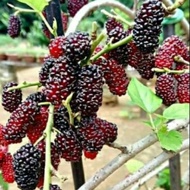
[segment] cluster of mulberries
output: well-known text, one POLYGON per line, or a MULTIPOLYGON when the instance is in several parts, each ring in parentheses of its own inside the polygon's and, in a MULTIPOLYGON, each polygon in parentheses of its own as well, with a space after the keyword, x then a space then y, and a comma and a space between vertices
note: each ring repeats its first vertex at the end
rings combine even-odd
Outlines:
MULTIPOLYGON (((2 98, 2 104, 5 110, 11 113, 10 117, 5 126, 0 126, 0 166, 4 179, 8 182, 12 182, 15 180, 18 186, 22 190, 32 190, 37 187, 43 190, 45 163, 46 144, 44 139, 40 140, 48 123, 48 115, 52 114, 52 132, 54 133, 51 140, 51 163, 54 169, 58 170, 61 159, 68 161, 75 162, 79 161, 84 153, 85 158, 94 159, 105 144, 114 142, 117 138, 117 125, 97 117, 97 113, 102 103, 103 89, 104 81, 108 87, 111 93, 115 95, 121 96, 126 94, 129 81, 125 68, 129 65, 138 71, 142 78, 149 80, 154 76, 153 67, 181 70, 187 68, 184 64, 176 62, 173 58, 180 55, 184 60, 189 60, 189 55, 185 44, 177 37, 173 36, 166 40, 160 48, 155 57, 154 52, 158 45, 158 38, 161 31, 161 23, 165 14, 160 0, 148 0, 143 3, 141 8, 136 15, 134 28, 126 30, 120 22, 113 18, 109 19, 105 25, 108 37, 106 43, 117 43, 132 34, 133 38, 127 45, 123 45, 112 50, 106 53, 91 63, 87 64, 90 56, 92 56, 103 49, 99 46, 92 52, 92 39, 88 33, 78 31, 65 36, 58 36, 51 40, 49 44, 49 54, 45 59, 39 73, 39 81, 41 85, 41 89, 37 92, 29 95, 25 100, 22 100, 22 94, 20 89, 7 90, 12 87, 16 87, 17 83, 12 82, 5 85, 3 89, 2 98), (29 143, 22 146, 12 157, 8 150, 8 145, 14 143, 20 143, 25 136, 29 139, 29 143), (54 107, 54 113, 49 113, 48 106, 43 102, 50 102, 54 107)), ((159 74, 156 83, 156 94, 163 99, 163 103, 168 106, 178 101, 181 103, 189 102, 189 73, 179 75, 173 74, 159 74)), ((81 7, 88 3, 88 1, 69 0, 67 3, 70 16, 74 16, 81 7)), ((10 20, 9 34, 13 37, 17 36, 20 29, 20 24, 18 17, 12 16, 10 20)), ((60 190, 59 186, 50 184, 50 190, 60 190)), ((49 38, 51 35, 44 26, 44 31, 49 38)), ((63 21, 67 22, 65 18, 63 16, 63 21)))
POLYGON ((103 87, 104 79, 110 87, 111 92, 118 95, 122 95, 126 93, 129 80, 128 79, 124 67, 112 59, 100 65, 96 64, 86 65, 82 64, 91 53, 91 38, 87 33, 79 32, 75 32, 66 37, 60 36, 50 41, 49 48, 50 54, 44 59, 44 63, 39 72, 39 80, 41 84, 41 88, 38 92, 31 94, 24 100, 21 99, 23 95, 19 89, 7 91, 11 87, 17 87, 17 84, 12 82, 4 86, 3 93, 3 105, 5 109, 11 113, 10 117, 7 123, 2 129, 2 136, 7 144, 20 143, 25 136, 29 139, 29 143, 20 148, 14 155, 13 164, 14 178, 19 188, 23 190, 28 189, 43 188, 45 163, 45 140, 38 141, 43 134, 47 124, 49 112, 48 105, 39 104, 43 102, 49 102, 54 105, 53 121, 54 137, 51 143, 51 155, 52 165, 56 171, 60 163, 61 159, 74 162, 79 161, 83 153, 87 158, 94 159, 98 153, 106 143, 113 142, 117 137, 117 129, 116 125, 107 121, 97 117, 97 112, 102 103, 103 87), (76 116, 72 122, 68 111, 62 103, 72 94, 70 105, 72 111, 76 116), (35 160, 34 164, 31 160, 35 160), (32 167, 31 171, 28 169, 32 167))
POLYGON ((178 101, 180 103, 189 103, 190 101, 190 75, 189 73, 185 73, 178 76, 176 80, 176 77, 172 74, 163 74, 158 77, 155 86, 156 94, 160 97, 162 98, 163 102, 166 106, 168 106, 178 101))
MULTIPOLYGON (((163 103, 167 106, 168 106, 176 102, 183 103, 189 103, 190 101, 190 92, 189 94, 190 88, 190 77, 189 73, 179 74, 162 74, 158 73, 158 77, 155 86, 156 94, 163 99, 163 103)), ((182 63, 175 61, 175 56, 181 56, 184 60, 189 61, 190 59, 188 50, 185 44, 179 37, 175 36, 170 36, 165 40, 160 48, 159 48, 155 58, 155 67, 160 68, 158 69, 163 69, 165 68, 173 70, 181 70, 188 69, 188 66, 182 63)))
POLYGON ((188 50, 186 45, 185 44, 178 36, 172 35, 164 40, 164 41, 160 48, 159 48, 155 58, 155 67, 162 69, 165 68, 171 69, 176 70, 174 69, 181 70, 187 68, 187 65, 182 64, 175 61, 175 56, 180 56, 185 60, 190 61, 190 58, 188 50))

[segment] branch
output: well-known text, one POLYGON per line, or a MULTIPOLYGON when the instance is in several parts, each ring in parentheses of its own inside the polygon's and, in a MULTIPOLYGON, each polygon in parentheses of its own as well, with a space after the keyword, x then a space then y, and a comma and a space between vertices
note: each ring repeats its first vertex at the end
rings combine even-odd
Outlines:
POLYGON ((96 0, 91 2, 90 2, 81 8, 76 14, 73 18, 65 34, 66 37, 69 33, 70 33, 75 31, 81 20, 91 12, 99 8, 100 7, 105 6, 109 6, 114 7, 119 9, 124 13, 128 15, 131 19, 134 19, 135 16, 133 11, 121 3, 117 1, 113 0, 96 0))
POLYGON ((43 189, 45 190, 49 190, 50 186, 51 178, 51 132, 53 125, 53 117, 54 107, 53 105, 49 105, 49 114, 46 128, 44 132, 44 133, 46 136, 45 140, 46 144, 45 147, 45 166, 44 181, 44 185, 43 189))
POLYGON ((135 173, 124 179, 124 180, 117 184, 112 188, 109 190, 123 190, 130 186, 133 183, 145 175, 150 172, 164 162, 170 158, 174 156, 178 153, 184 150, 189 148, 189 139, 186 139, 185 141, 184 139, 181 149, 176 152, 165 152, 165 151, 160 154, 135 173))
POLYGON ((131 186, 133 187, 129 190, 137 190, 149 180, 163 170, 168 167, 168 162, 164 162, 164 163, 151 172, 149 173, 141 179, 139 180, 138 181, 134 186, 131 186))
MULTIPOLYGON (((187 37, 187 41, 188 40, 190 39, 190 29, 189 24, 186 18, 184 17, 180 22, 185 33, 187 37)), ((162 0, 163 3, 168 7, 168 6, 172 6, 173 4, 172 0, 162 0)))
MULTIPOLYGON (((157 138, 155 134, 153 133, 149 135, 138 141, 132 145, 127 147, 128 153, 129 154, 125 154, 121 153, 117 156, 105 166, 95 173, 95 175, 90 178, 85 184, 81 186, 78 190, 84 190, 89 189, 87 190, 92 190, 96 187, 110 175, 119 168, 127 161, 132 158, 139 153, 156 142, 157 140, 157 138)), ((189 122, 189 120, 187 119, 185 120, 175 120, 169 123, 168 124, 168 130, 180 130, 186 128, 189 122)))
MULTIPOLYGON (((130 190, 137 190, 149 180, 156 175, 166 168, 167 168, 169 164, 168 165, 168 161, 165 162, 158 167, 156 168, 145 176, 139 180, 138 181, 136 184, 134 184, 130 190)), ((180 155, 184 154, 186 151, 182 151, 180 155)))

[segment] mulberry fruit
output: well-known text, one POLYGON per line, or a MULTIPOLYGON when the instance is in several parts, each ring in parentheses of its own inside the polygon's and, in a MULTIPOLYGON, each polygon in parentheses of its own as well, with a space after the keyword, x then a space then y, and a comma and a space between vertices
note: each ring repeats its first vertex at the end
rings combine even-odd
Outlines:
MULTIPOLYGON (((128 45, 123 45, 118 47, 113 50, 112 50, 108 53, 108 57, 111 58, 115 59, 120 64, 124 67, 126 67, 128 64, 128 45)), ((128 36, 128 32, 125 32, 122 27, 116 26, 116 28, 115 28, 108 33, 108 41, 107 39, 108 43, 110 39, 112 39, 112 43, 118 42, 119 41, 128 36)))
POLYGON ((10 37, 15 38, 19 36, 20 35, 21 27, 21 22, 19 17, 14 15, 11 15, 9 19, 8 28, 8 33, 10 37))
POLYGON ((12 183, 13 183, 15 179, 14 180, 14 175, 13 162, 13 158, 11 154, 9 153, 7 153, 4 158, 2 164, 2 169, 1 167, 2 172, 2 176, 5 182, 12 183))
POLYGON ((67 4, 68 2, 68 12, 69 12, 71 17, 74 17, 77 12, 85 5, 88 3, 88 0, 68 0, 67 4))
POLYGON ((88 33, 83 33, 85 32, 76 31, 78 32, 71 33, 67 36, 65 41, 63 49, 64 49, 65 53, 66 56, 71 60, 77 62, 82 60, 86 57, 90 55, 91 47, 91 40, 88 33))
POLYGON ((2 99, 2 105, 6 111, 12 112, 18 107, 22 100, 22 93, 20 89, 13 90, 9 91, 7 91, 8 88, 13 87, 19 85, 15 82, 10 82, 6 84, 5 84, 3 88, 2 99))
POLYGON ((72 91, 74 87, 76 80, 76 71, 72 62, 65 57, 61 57, 63 58, 57 59, 55 64, 52 68, 48 78, 46 82, 45 89, 43 89, 43 93, 45 94, 47 101, 49 101, 56 105, 58 105, 62 103, 62 101, 66 99, 67 97, 72 91))
POLYGON ((69 130, 66 130, 61 133, 56 135, 55 144, 55 145, 60 153, 62 158, 63 158, 67 161, 79 161, 82 155, 82 149, 80 144, 73 130, 71 129, 67 129, 69 130))
POLYGON ((65 41, 65 37, 61 36, 59 36, 51 40, 50 44, 49 45, 49 49, 50 55, 54 58, 58 58, 64 55, 64 52, 63 45, 65 41))
POLYGON ((178 80, 177 89, 177 95, 179 103, 190 103, 190 77, 189 73, 184 73, 186 74, 181 74, 183 75, 179 76, 178 80))
POLYGON ((69 120, 69 116, 67 110, 64 106, 60 106, 56 112, 54 114, 54 127, 60 131, 60 132, 64 132, 64 131, 69 129, 70 127, 69 120))
POLYGON ((41 68, 39 74, 39 82, 44 86, 45 86, 47 79, 48 79, 51 68, 54 66, 54 60, 53 58, 49 56, 50 57, 48 57, 44 59, 44 63, 41 68))
POLYGON ((129 46, 128 53, 129 51, 129 57, 128 61, 129 65, 133 67, 138 71, 142 78, 149 80, 149 79, 153 78, 154 74, 153 70, 151 69, 155 67, 155 59, 154 54, 151 53, 147 54, 141 52, 137 47, 133 41, 131 42, 130 42, 128 46, 129 46))
POLYGON ((155 87, 156 95, 160 97, 161 99, 162 97, 163 103, 167 106, 169 106, 177 101, 176 88, 176 81, 174 77, 174 76, 167 74, 163 74, 159 76, 156 81, 155 87))
POLYGON ((101 70, 95 65, 89 65, 91 66, 86 66, 81 69, 81 71, 78 76, 76 95, 76 106, 78 110, 76 111, 80 111, 83 115, 91 115, 95 114, 98 110, 102 103, 102 98, 103 88, 102 90, 103 82, 103 76, 101 70))
POLYGON ((108 34, 114 29, 117 27, 121 28, 123 30, 124 29, 122 24, 119 22, 114 18, 109 18, 106 22, 105 26, 106 28, 107 34, 108 34))
POLYGON ((117 138, 117 129, 118 131, 116 124, 114 124, 105 120, 98 118, 96 118, 95 122, 99 127, 102 132, 103 132, 104 136, 106 142, 114 142, 117 138))
POLYGON ((133 30, 133 35, 134 41, 139 50, 143 52, 144 53, 153 53, 156 47, 157 48, 159 44, 159 36, 161 32, 162 23, 164 16, 164 9, 162 6, 162 2, 158 0, 146 0, 148 1, 144 1, 139 11, 138 11, 134 21, 135 21, 135 24, 133 30))
POLYGON ((15 175, 15 180, 18 186, 21 190, 33 190, 36 188, 38 181, 39 177, 39 173, 41 165, 40 160, 41 162, 41 155, 39 150, 32 145, 33 144, 28 143, 28 144, 22 146, 13 156, 13 164, 15 175))
POLYGON ((19 105, 17 109, 13 111, 6 125, 3 129, 3 134, 8 143, 17 143, 21 142, 23 137, 25 137, 27 129, 28 125, 29 127, 30 122, 32 122, 35 115, 39 112, 39 108, 35 102, 30 101, 26 100, 19 105))
POLYGON ((103 66, 105 69, 104 73, 104 77, 111 93, 121 96, 121 95, 125 95, 126 93, 129 82, 129 80, 126 74, 125 70, 122 66, 118 64, 116 60, 112 59, 110 59, 106 61, 103 66))
POLYGON ((78 138, 82 144, 82 147, 84 151, 89 152, 96 152, 100 151, 105 143, 105 140, 104 135, 100 129, 99 125, 95 122, 95 117, 91 117, 88 119, 81 119, 81 123, 80 124, 76 130, 76 133, 78 138))

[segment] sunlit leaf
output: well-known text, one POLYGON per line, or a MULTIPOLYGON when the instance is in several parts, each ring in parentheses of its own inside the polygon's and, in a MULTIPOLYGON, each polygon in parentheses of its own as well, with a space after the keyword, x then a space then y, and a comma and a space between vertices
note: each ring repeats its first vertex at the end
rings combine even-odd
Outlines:
POLYGON ((152 113, 158 109, 162 104, 162 99, 161 99, 154 94, 150 89, 139 82, 136 78, 132 78, 128 87, 128 93, 132 101, 144 110, 149 113, 152 113))
POLYGON ((173 151, 175 152, 181 148, 182 142, 182 136, 180 132, 174 130, 168 131, 166 127, 164 127, 160 130, 159 130, 157 134, 161 147, 169 151, 173 151))
POLYGON ((22 3, 26 4, 34 10, 40 12, 42 12, 47 5, 48 5, 50 0, 16 0, 22 3))
POLYGON ((175 104, 174 104, 164 110, 163 115, 165 118, 170 119, 182 119, 189 118, 190 108, 188 107, 190 107, 188 103, 182 103, 184 104, 177 103, 175 104))

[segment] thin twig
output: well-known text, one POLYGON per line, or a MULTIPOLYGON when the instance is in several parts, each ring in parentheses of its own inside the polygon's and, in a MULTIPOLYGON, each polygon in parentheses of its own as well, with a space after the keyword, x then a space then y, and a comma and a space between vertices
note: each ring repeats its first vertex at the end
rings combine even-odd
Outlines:
POLYGON ((164 162, 170 158, 174 156, 178 153, 189 148, 189 139, 186 139, 185 141, 184 139, 181 149, 174 153, 175 152, 166 152, 164 151, 148 163, 143 167, 140 169, 135 173, 126 178, 120 182, 110 189, 111 190, 123 190, 125 189, 148 173, 150 172, 164 162))

